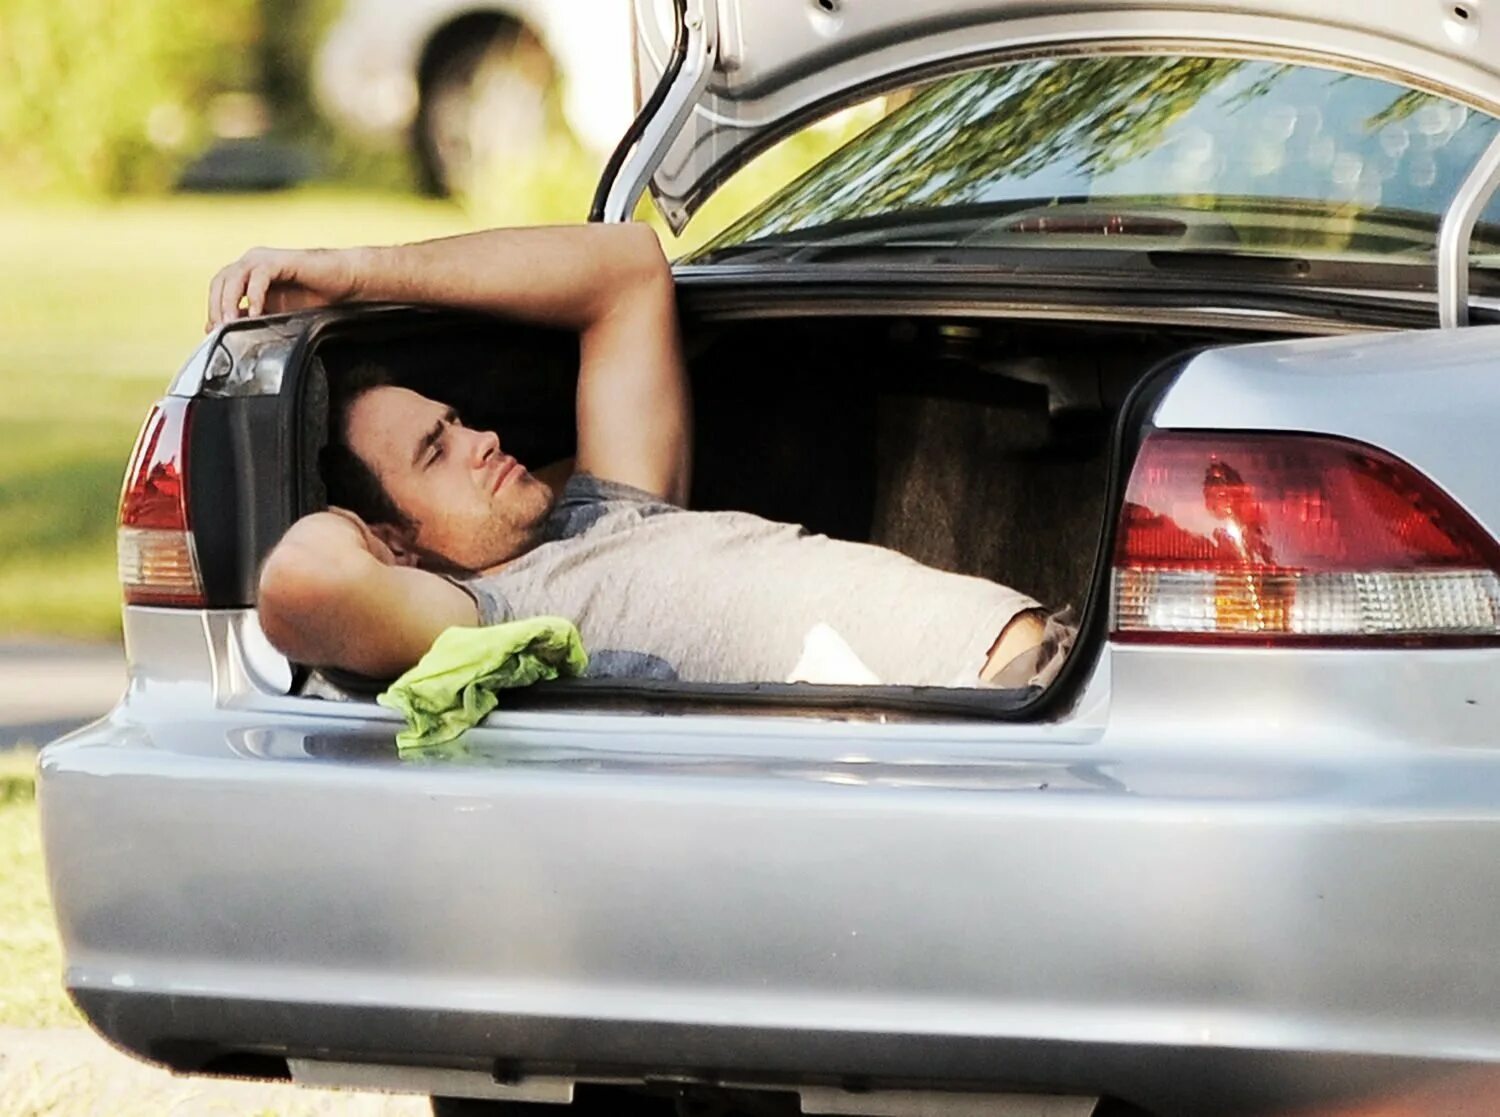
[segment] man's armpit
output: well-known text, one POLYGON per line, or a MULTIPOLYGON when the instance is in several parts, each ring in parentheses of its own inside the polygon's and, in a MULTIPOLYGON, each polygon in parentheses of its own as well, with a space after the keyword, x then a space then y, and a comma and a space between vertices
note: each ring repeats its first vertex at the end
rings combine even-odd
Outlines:
POLYGON ((437 574, 437 576, 464 593, 474 605, 476 616, 476 623, 481 626, 503 623, 513 618, 509 603, 498 595, 481 586, 470 581, 446 574, 437 574))

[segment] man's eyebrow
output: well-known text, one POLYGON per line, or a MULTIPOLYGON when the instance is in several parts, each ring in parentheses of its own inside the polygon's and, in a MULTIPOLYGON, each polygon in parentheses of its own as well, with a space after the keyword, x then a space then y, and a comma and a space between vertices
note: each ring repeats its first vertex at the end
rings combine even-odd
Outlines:
POLYGON ((454 408, 449 407, 439 418, 432 428, 425 433, 417 446, 412 459, 413 467, 419 466, 426 455, 440 439, 446 426, 457 423, 460 417, 454 408))

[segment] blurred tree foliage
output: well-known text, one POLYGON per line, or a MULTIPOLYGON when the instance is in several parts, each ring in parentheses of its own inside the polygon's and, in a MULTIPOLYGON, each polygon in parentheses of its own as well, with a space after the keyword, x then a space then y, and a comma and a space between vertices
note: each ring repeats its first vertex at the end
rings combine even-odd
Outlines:
POLYGON ((0 171, 7 191, 58 191, 102 195, 163 189, 171 185, 184 161, 197 152, 210 134, 209 114, 217 94, 255 88, 259 75, 255 45, 261 28, 257 0, 215 0, 211 3, 170 0, 3 0, 0 16, 0 171))
POLYGON ((316 50, 341 7, 341 0, 259 0, 264 29, 261 45, 261 89, 270 107, 279 132, 299 136, 319 131, 323 122, 316 108, 311 80, 316 50))

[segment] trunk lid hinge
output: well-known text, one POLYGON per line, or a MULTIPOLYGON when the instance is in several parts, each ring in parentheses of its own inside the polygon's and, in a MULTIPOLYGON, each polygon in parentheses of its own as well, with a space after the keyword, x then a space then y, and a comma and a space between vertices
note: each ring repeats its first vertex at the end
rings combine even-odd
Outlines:
POLYGON ((1446 330, 1469 325, 1469 275, 1471 242, 1480 215, 1500 184, 1500 134, 1480 157, 1460 187, 1443 217, 1439 230, 1437 268, 1439 316, 1440 326, 1446 330))
MULTIPOLYGON (((647 185, 699 100, 713 72, 718 51, 717 10, 715 0, 674 0, 676 34, 672 54, 657 86, 607 164, 595 196, 589 220, 611 222, 629 221, 647 185)), ((678 233, 685 222, 685 214, 665 213, 669 225, 678 233)))

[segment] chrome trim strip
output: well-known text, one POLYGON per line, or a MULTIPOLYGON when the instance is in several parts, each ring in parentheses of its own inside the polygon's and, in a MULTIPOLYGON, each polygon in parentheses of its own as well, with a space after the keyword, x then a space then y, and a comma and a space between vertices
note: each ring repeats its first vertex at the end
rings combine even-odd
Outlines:
POLYGON ((1473 169, 1456 194, 1441 223, 1439 235, 1437 273, 1440 327, 1446 330, 1469 325, 1469 271, 1471 242, 1479 216, 1500 184, 1500 136, 1497 137, 1476 162, 1473 169))
MULTIPOLYGON (((702 95, 714 70, 718 47, 716 6, 703 0, 687 0, 684 24, 687 31, 687 55, 681 70, 665 98, 659 111, 646 126, 639 142, 610 187, 602 214, 604 222, 628 222, 647 185, 702 95)), ((687 214, 666 213, 667 221, 679 232, 685 222, 687 214)))
POLYGON ((191 398, 198 395, 204 382, 211 357, 218 349, 223 330, 222 326, 217 328, 200 342, 193 353, 174 377, 167 391, 166 395, 191 398))

